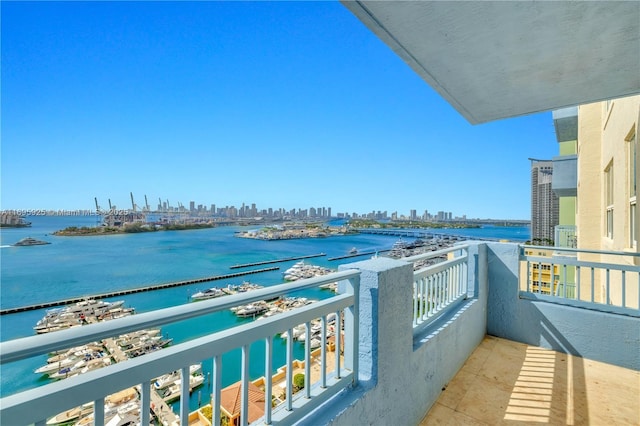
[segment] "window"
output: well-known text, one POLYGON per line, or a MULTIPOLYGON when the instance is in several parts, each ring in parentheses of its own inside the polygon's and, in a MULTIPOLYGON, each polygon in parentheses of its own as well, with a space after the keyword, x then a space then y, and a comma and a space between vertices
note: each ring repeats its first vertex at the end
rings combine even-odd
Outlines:
POLYGON ((605 189, 606 211, 606 236, 611 239, 613 239, 613 203, 614 199, 613 194, 614 187, 613 162, 611 162, 605 170, 605 174, 606 184, 605 189))
POLYGON ((628 152, 629 188, 629 245, 632 249, 637 247, 636 216, 637 176, 638 171, 637 168, 637 136, 634 128, 632 129, 631 134, 627 139, 628 145, 628 152))

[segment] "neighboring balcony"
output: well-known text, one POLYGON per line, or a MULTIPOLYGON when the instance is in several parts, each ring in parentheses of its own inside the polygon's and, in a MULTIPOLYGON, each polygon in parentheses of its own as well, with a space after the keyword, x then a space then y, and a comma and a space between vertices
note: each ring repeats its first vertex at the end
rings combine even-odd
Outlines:
POLYGON ((554 241, 556 247, 566 248, 570 248, 577 249, 577 227, 574 225, 557 225, 554 229, 554 241))
POLYGON ((577 195, 577 155, 565 155, 563 156, 557 156, 552 159, 553 165, 552 188, 557 197, 568 197, 577 195))
MULTIPOLYGON (((221 401, 221 354, 237 348, 241 349, 241 406, 238 424, 248 424, 250 400, 248 365, 250 356, 265 359, 263 415, 251 424, 418 425, 428 411, 450 409, 462 415, 491 410, 491 417, 478 418, 476 424, 515 421, 526 403, 529 412, 548 420, 547 412, 563 404, 565 418, 583 424, 585 408, 591 420, 640 424, 640 404, 636 398, 640 391, 640 294, 638 287, 640 268, 632 262, 638 253, 587 252, 575 250, 577 256, 552 256, 556 248, 544 248, 550 255, 527 254, 517 243, 469 242, 445 250, 398 260, 382 257, 344 265, 334 274, 227 297, 140 314, 126 318, 0 343, 0 363, 6 363, 143 328, 167 324, 304 289, 339 282, 337 295, 304 307, 202 337, 88 373, 0 399, 1 424, 42 424, 59 412, 93 402, 97 426, 105 423, 106 397, 125 388, 136 387, 140 395, 139 422, 149 424, 154 396, 150 389, 153 378, 178 369, 186 379, 191 363, 213 362, 213 400, 221 401), (304 388, 295 393, 290 338, 287 342, 286 378, 283 383, 283 400, 273 403, 272 374, 281 365, 273 365, 273 336, 287 329, 289 337, 300 323, 306 331, 304 388), (570 384, 592 384, 592 363, 623 371, 622 382, 608 382, 625 390, 626 399, 608 397, 606 408, 600 408, 584 395, 557 392, 564 386, 571 385, 571 392, 586 392, 586 388, 570 384), (308 336, 313 321, 322 326, 320 354, 312 357, 308 336), (452 407, 438 399, 450 397, 454 389, 462 393, 460 403, 452 407), (475 396, 500 395, 499 406, 489 407, 475 396), (546 292, 543 275, 531 273, 545 263, 550 265, 546 292), (471 384, 466 372, 484 381, 480 389, 471 384), (531 396, 521 401, 506 399, 507 393, 531 396), (441 262, 425 267, 415 266, 432 257, 441 262), (498 391, 482 390, 488 379, 496 384, 498 391), (497 352, 506 353, 510 363, 498 361, 497 352), (623 413, 622 421, 609 416, 611 412, 623 413), (572 270, 575 291, 568 290, 572 270), (312 381, 311 366, 320 372, 312 381), (331 344, 329 329, 335 333, 331 344)), ((188 424, 191 416, 182 400, 180 413, 165 424, 188 424)), ((599 384, 606 388, 610 374, 594 370, 599 384)), ((218 403, 213 404, 213 424, 220 424, 222 416, 218 403)), ((188 380, 182 380, 182 393, 188 393, 188 380)))

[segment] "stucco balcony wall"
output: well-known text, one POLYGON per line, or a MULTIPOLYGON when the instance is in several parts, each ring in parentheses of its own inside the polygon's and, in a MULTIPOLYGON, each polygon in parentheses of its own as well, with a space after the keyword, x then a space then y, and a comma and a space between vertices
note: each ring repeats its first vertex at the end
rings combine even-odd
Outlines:
POLYGON ((487 334, 545 348, 634 370, 640 370, 640 317, 617 314, 547 302, 521 298, 518 286, 518 245, 512 244, 488 243, 489 282, 488 286, 487 325, 487 334))
POLYGON ((472 243, 469 249, 470 259, 468 278, 468 299, 463 301, 454 312, 439 319, 421 334, 414 336, 412 312, 412 297, 413 269, 412 264, 397 260, 381 258, 344 265, 348 269, 357 269, 361 271, 360 294, 360 358, 359 385, 341 393, 307 417, 301 424, 314 425, 328 423, 338 425, 371 424, 418 424, 428 409, 435 403, 443 387, 451 380, 483 338, 486 330, 486 245, 472 243))
POLYGON ((299 423, 308 425, 319 424, 347 425, 362 424, 418 424, 474 350, 487 334, 640 371, 640 318, 520 298, 519 287, 519 245, 506 243, 469 243, 468 296, 453 312, 434 323, 420 335, 414 336, 412 324, 412 265, 398 260, 374 259, 343 266, 361 270, 360 313, 360 383, 351 389, 344 390, 299 423))

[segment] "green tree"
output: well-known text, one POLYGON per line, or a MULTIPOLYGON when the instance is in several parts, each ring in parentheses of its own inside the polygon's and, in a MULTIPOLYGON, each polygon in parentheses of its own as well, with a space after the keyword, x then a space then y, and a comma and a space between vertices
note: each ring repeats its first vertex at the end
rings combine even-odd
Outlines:
POLYGON ((304 388, 305 382, 305 375, 301 373, 299 373, 295 375, 293 379, 294 389, 296 392, 304 388))

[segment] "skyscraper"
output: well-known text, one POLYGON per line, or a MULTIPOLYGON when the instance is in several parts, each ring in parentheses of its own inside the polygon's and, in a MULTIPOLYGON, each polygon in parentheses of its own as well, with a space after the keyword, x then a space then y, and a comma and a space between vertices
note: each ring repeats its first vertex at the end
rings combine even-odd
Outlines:
POLYGON ((558 198, 552 188, 553 162, 549 161, 531 159, 531 240, 534 244, 549 245, 553 245, 554 237, 554 229, 559 221, 559 205, 558 198))

